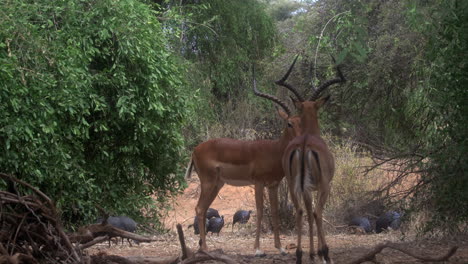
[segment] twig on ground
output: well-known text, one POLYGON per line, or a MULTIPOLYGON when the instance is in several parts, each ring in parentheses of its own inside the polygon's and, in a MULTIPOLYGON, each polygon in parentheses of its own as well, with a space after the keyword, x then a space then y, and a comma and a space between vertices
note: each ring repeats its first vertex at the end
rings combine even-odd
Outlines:
POLYGON ((434 257, 423 256, 423 255, 413 252, 407 247, 403 245, 390 242, 385 242, 374 247, 371 251, 348 264, 358 264, 362 263, 366 261, 371 261, 375 260, 376 254, 380 253, 384 249, 388 247, 399 251, 419 260, 424 261, 439 262, 448 260, 457 250, 459 248, 456 246, 452 247, 446 254, 440 256, 434 257))

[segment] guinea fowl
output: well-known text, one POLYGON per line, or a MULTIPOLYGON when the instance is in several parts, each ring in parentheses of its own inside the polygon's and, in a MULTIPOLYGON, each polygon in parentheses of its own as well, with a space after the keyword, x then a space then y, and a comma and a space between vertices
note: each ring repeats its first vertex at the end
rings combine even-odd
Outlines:
POLYGON ((247 211, 245 210, 239 210, 234 214, 233 218, 232 229, 233 230, 235 223, 244 224, 246 224, 250 218, 250 214, 252 213, 252 210, 247 211))
POLYGON ((393 230, 398 229, 401 223, 400 214, 397 212, 393 211, 389 211, 383 215, 378 218, 376 222, 376 233, 379 233, 385 230, 389 227, 393 229, 393 230))
POLYGON ((365 217, 353 217, 349 225, 355 227, 359 228, 363 231, 367 233, 371 232, 372 230, 369 220, 365 217))
MULTIPOLYGON (((129 217, 125 216, 110 216, 109 218, 108 216, 106 223, 110 225, 119 229, 121 229, 128 232, 135 233, 137 225, 137 224, 134 220, 129 217)), ((103 223, 104 219, 100 218, 95 222, 101 224, 103 223)), ((111 241, 112 237, 109 237, 109 248, 111 245, 111 241)), ((132 245, 129 238, 126 238, 131 247, 132 245)), ((122 236, 122 246, 124 242, 124 239, 122 236)), ((138 244, 137 240, 135 242, 138 244)))
POLYGON ((215 217, 219 218, 220 216, 218 210, 211 208, 210 207, 207 211, 206 216, 207 219, 211 219, 211 218, 215 217))
POLYGON ((224 216, 220 216, 222 217, 214 217, 210 219, 209 220, 207 229, 207 233, 210 232, 213 234, 213 233, 217 233, 219 237, 219 232, 220 232, 224 225, 224 216))
MULTIPOLYGON (((188 228, 193 227, 194 229, 194 234, 196 235, 200 234, 200 232, 198 224, 198 218, 196 215, 194 218, 194 223, 188 226, 188 228)), ((205 219, 205 229, 209 228, 208 227, 208 223, 209 223, 208 219, 205 219)))

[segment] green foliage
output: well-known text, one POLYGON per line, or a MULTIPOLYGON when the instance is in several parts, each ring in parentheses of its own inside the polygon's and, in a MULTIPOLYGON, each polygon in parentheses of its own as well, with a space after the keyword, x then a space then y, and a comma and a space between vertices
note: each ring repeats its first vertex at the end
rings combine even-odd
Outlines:
MULTIPOLYGON (((237 109, 252 91, 252 64, 272 55, 276 37, 273 21, 266 11, 266 5, 256 0, 241 1, 210 0, 208 1, 170 1, 167 5, 168 11, 163 12, 165 26, 178 32, 178 37, 173 39, 171 43, 187 61, 188 71, 186 75, 191 91, 197 95, 197 110, 191 118, 191 123, 184 132, 188 139, 190 146, 197 144, 206 139, 205 133, 209 138, 213 126, 229 126, 232 119, 228 117, 232 111, 237 109)), ((256 79, 262 79, 259 74, 256 79)))
POLYGON ((427 6, 423 2, 420 6, 410 9, 410 18, 413 22, 417 22, 424 19, 427 23, 413 23, 415 27, 424 34, 428 41, 424 56, 417 66, 421 80, 417 92, 412 95, 411 113, 417 114, 414 119, 415 127, 423 145, 422 150, 426 159, 418 165, 423 171, 423 186, 414 200, 417 210, 424 209, 433 212, 431 220, 427 226, 428 230, 441 226, 449 230, 456 230, 468 220, 468 210, 466 206, 468 202, 468 159, 466 153, 468 149, 467 133, 468 113, 468 88, 468 64, 466 60, 468 53, 468 3, 464 1, 452 1, 439 1, 434 5, 427 6))
POLYGON ((205 12, 198 13, 192 18, 197 22, 202 22, 214 18, 209 27, 195 27, 185 35, 184 47, 186 52, 185 57, 197 63, 204 73, 208 86, 206 92, 210 92, 220 103, 244 96, 246 90, 250 92, 251 82, 251 74, 250 67, 253 61, 271 55, 274 39, 274 30, 272 21, 265 11, 265 7, 257 1, 253 0, 240 2, 221 0, 204 1, 207 6, 205 12))
POLYGON ((10 173, 36 186, 57 202, 66 221, 73 222, 88 221, 94 218, 97 204, 112 213, 138 215, 142 208, 150 209, 154 205, 150 195, 156 195, 159 202, 164 202, 167 194, 178 190, 182 180, 180 174, 176 174, 183 140, 180 131, 187 114, 186 98, 182 89, 181 70, 175 63, 167 46, 160 23, 149 7, 135 0, 117 1, 96 2, 64 1, 41 3, 32 3, 28 1, 3 1, 0 17, 0 102, 0 139, 1 145, 0 166, 3 172, 10 173))
MULTIPOLYGON (((374 157, 392 161, 388 166, 398 166, 399 183, 414 172, 422 176, 420 184, 412 190, 413 210, 433 212, 431 221, 426 225, 429 229, 439 227, 455 229, 467 220, 468 180, 466 175, 467 125, 467 53, 467 4, 462 1, 376 1, 372 0, 358 1, 315 1, 310 3, 307 12, 278 23, 280 32, 285 32, 283 42, 286 47, 287 58, 291 58, 299 51, 302 55, 294 74, 299 75, 292 82, 307 89, 323 80, 333 78, 335 73, 327 53, 334 54, 348 80, 346 84, 329 88, 326 92, 332 95, 333 101, 321 115, 324 130, 341 137, 350 138, 371 150, 374 157)), ((284 57, 277 63, 284 66, 284 57)))
POLYGON ((305 11, 304 6, 300 3, 295 1, 285 0, 275 0, 270 2, 268 7, 268 11, 272 18, 276 21, 281 21, 292 18, 295 13, 299 13, 305 11))

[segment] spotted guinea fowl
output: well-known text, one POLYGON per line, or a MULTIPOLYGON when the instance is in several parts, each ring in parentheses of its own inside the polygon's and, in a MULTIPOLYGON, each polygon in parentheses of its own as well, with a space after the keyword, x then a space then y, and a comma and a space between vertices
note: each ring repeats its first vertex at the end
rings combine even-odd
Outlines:
POLYGON ((214 217, 210 219, 209 220, 207 229, 207 233, 210 232, 213 234, 213 233, 217 233, 219 237, 219 232, 220 232, 224 225, 224 216, 220 216, 222 217, 214 217))
MULTIPOLYGON (((188 228, 193 227, 194 229, 194 234, 196 235, 200 234, 200 232, 198 224, 198 217, 196 216, 195 215, 193 224, 189 225, 188 228)), ((205 230, 207 229, 209 221, 207 220, 209 219, 205 219, 205 230)))
POLYGON ((252 213, 252 210, 247 211, 245 210, 239 210, 234 214, 233 218, 232 229, 233 230, 235 224, 237 223, 242 224, 246 224, 250 218, 250 214, 252 213))
MULTIPOLYGON (((205 229, 207 229, 208 225, 208 220, 214 217, 220 217, 219 214, 219 213, 216 209, 212 208, 209 208, 207 211, 206 216, 205 229)), ((194 223, 188 226, 188 228, 194 227, 194 234, 198 235, 200 233, 199 231, 198 222, 198 218, 196 215, 194 218, 194 223)))
POLYGON ((371 232, 372 230, 371 225, 369 221, 366 217, 353 217, 350 222, 349 225, 350 226, 356 227, 367 233, 371 232))
MULTIPOLYGON (((128 232, 135 233, 137 225, 137 224, 134 220, 129 217, 125 216, 109 216, 106 221, 106 223, 112 226, 117 228, 128 232)), ((101 218, 98 218, 95 223, 99 224, 103 224, 103 223, 105 219, 101 218)), ((109 242, 109 247, 111 246, 111 242, 112 236, 110 236, 108 240, 109 242)), ((128 243, 132 246, 131 242, 129 238, 127 238, 128 243)), ((124 242, 124 239, 122 236, 122 246, 124 242)), ((138 244, 138 241, 134 241, 134 242, 138 244)))
POLYGON ((387 212, 378 218, 376 222, 376 233, 379 233, 385 230, 389 227, 393 229, 393 230, 398 229, 401 223, 401 218, 400 220, 401 215, 397 212, 393 211, 391 211, 387 212))
POLYGON ((206 216, 207 219, 210 219, 214 217, 218 217, 219 218, 220 216, 218 210, 217 210, 213 208, 209 208, 207 211, 206 216))

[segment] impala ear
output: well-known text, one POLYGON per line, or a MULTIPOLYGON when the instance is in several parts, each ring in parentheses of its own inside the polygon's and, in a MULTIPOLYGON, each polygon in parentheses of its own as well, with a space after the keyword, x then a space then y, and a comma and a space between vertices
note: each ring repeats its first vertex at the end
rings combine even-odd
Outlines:
POLYGON ((329 94, 328 96, 321 98, 316 101, 315 105, 317 109, 321 108, 324 104, 328 102, 330 98, 330 95, 329 94))
POLYGON ((289 117, 289 115, 283 110, 279 108, 277 108, 277 111, 279 115, 283 120, 287 120, 289 117))

